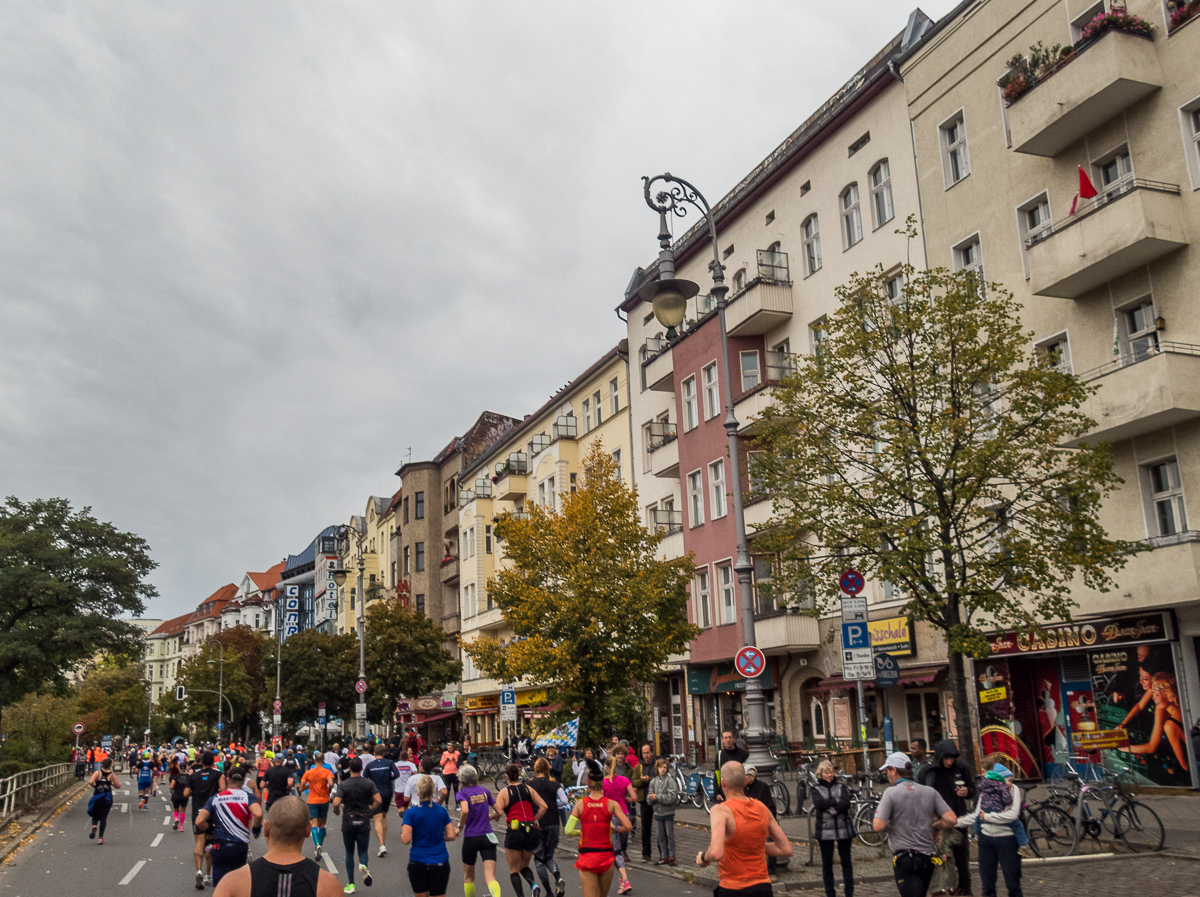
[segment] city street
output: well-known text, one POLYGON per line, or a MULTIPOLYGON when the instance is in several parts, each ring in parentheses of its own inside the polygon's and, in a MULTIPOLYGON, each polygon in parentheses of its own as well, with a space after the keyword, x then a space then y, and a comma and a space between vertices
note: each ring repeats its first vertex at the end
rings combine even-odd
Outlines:
MULTIPOLYGON (((129 897, 194 893, 191 834, 171 831, 168 804, 161 796, 152 800, 148 811, 136 811, 136 792, 125 794, 123 789, 117 796, 103 847, 87 838, 86 795, 75 799, 0 868, 0 886, 5 897, 35 897, 118 893, 129 897)), ((1194 860, 1162 856, 1127 856, 1066 863, 1026 863, 1023 883, 1026 896, 1043 897, 1094 893, 1097 881, 1137 882, 1139 889, 1156 897, 1187 897, 1200 894, 1200 868, 1194 860)), ((370 866, 375 880, 369 892, 358 882, 359 893, 406 894, 411 892, 405 871, 407 851, 399 842, 399 819, 392 817, 388 858, 376 858, 377 845, 372 838, 370 866)), ((683 862, 672 876, 649 868, 634 858, 630 872, 635 894, 652 894, 661 897, 710 893, 709 881, 692 883, 683 878, 690 868, 683 862)), ((820 869, 800 865, 808 851, 798 848, 787 883, 777 883, 776 888, 819 893, 820 869)), ((340 835, 334 819, 327 839, 332 849, 322 863, 345 881, 340 835)), ((897 893, 892 881, 862 882, 855 891, 859 897, 889 897, 897 893)), ((452 870, 448 895, 462 894, 462 876, 458 845, 450 845, 452 870)), ((569 893, 579 894, 578 879, 568 856, 559 856, 569 893)), ((506 897, 513 893, 501 856, 498 878, 506 897)), ((265 852, 265 841, 253 841, 252 852, 265 852)), ((870 863, 870 873, 877 878, 884 864, 870 863)), ((693 841, 695 835, 680 839, 681 860, 684 843, 693 841)))

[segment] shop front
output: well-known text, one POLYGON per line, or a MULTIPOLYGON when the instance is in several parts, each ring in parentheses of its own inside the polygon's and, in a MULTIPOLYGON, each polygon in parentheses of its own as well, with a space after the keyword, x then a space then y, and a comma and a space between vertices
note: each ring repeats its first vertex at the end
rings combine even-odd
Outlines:
MULTIPOLYGON (((688 692, 692 699, 693 720, 697 763, 714 763, 720 748, 720 733, 727 730, 740 733, 746 724, 743 696, 748 681, 735 670, 732 663, 689 667, 687 675, 688 692)), ((775 658, 768 658, 769 662, 766 670, 757 679, 763 689, 768 729, 776 732, 774 689, 775 658)))
POLYGON ((1129 767, 1136 783, 1149 786, 1191 786, 1195 782, 1189 753, 1188 722, 1184 712, 1177 663, 1177 632, 1171 611, 1082 619, 1066 624, 1046 626, 1043 632, 1008 632, 992 636, 990 657, 974 662, 974 680, 980 715, 980 741, 983 751, 1004 753, 1027 778, 1051 778, 1064 763, 1080 769, 1087 764, 1100 764, 1113 772, 1129 767))
POLYGON ((464 734, 469 734, 473 746, 477 749, 499 745, 501 738, 499 732, 499 707, 500 699, 498 694, 460 697, 463 704, 464 734))
POLYGON ((460 716, 453 697, 424 696, 412 702, 416 720, 415 725, 429 745, 441 745, 451 741, 459 741, 461 730, 460 716))

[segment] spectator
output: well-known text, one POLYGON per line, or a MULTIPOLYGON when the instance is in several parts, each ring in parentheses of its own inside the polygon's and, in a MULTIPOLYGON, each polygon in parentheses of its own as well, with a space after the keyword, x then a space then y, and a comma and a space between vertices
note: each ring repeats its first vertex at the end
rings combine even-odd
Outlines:
MULTIPOLYGON (((956 744, 950 740, 936 742, 933 762, 927 766, 918 782, 934 789, 957 816, 962 817, 969 811, 968 803, 975 799, 977 793, 974 783, 974 778, 959 759, 960 754, 956 744)), ((972 895, 972 889, 969 862, 969 845, 964 837, 950 845, 950 852, 954 858, 958 878, 957 887, 960 895, 972 895)))
POLYGON ((910 759, 900 751, 887 756, 884 765, 890 786, 883 794, 876 808, 873 827, 876 832, 888 831, 890 846, 893 852, 893 872, 901 897, 926 897, 934 867, 933 858, 936 849, 933 832, 935 828, 942 830, 954 827, 959 820, 942 797, 933 789, 911 781, 912 768, 910 759))
POLYGON ((828 760, 822 760, 816 769, 817 783, 812 790, 813 834, 820 846, 823 876, 826 897, 835 897, 835 880, 833 866, 833 852, 836 844, 841 864, 845 897, 853 897, 854 887, 851 844, 854 834, 852 821, 850 817, 851 795, 846 785, 836 779, 833 764, 828 760))

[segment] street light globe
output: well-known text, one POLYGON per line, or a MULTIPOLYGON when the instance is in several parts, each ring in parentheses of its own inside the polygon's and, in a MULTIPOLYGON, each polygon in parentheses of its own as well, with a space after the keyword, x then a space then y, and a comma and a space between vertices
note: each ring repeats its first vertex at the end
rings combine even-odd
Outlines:
POLYGON ((338 587, 342 587, 344 585, 347 578, 347 572, 344 568, 340 568, 333 571, 332 576, 335 583, 338 587))
POLYGON ((677 327, 684 321, 688 299, 699 293, 699 285, 688 280, 671 278, 652 282, 639 289, 639 296, 644 300, 651 302, 654 315, 661 324, 669 329, 668 336, 673 338, 677 327))

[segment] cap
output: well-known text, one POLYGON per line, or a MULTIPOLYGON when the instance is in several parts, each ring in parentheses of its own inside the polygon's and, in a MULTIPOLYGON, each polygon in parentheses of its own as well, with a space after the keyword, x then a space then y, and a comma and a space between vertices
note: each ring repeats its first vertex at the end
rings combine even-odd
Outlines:
POLYGON ((757 776, 757 768, 754 764, 748 763, 744 765, 744 771, 746 775, 752 775, 757 776))
POLYGON ((991 771, 1007 778, 1010 777, 1014 777, 1014 773, 1006 767, 999 763, 996 763, 993 767, 991 771))
POLYGON ((882 765, 882 768, 894 768, 902 771, 911 765, 910 758, 902 752, 892 752, 886 759, 882 765))

